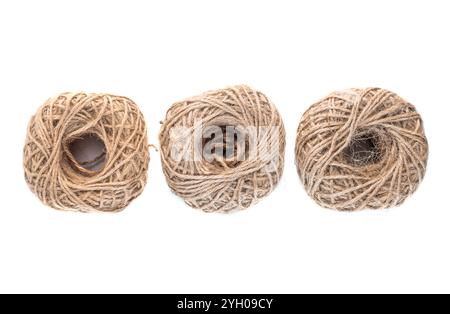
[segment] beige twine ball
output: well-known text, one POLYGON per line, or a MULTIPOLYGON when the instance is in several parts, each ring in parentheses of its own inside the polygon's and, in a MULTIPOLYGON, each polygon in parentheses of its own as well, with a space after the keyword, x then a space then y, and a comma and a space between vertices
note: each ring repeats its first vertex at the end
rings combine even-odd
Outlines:
POLYGON ((380 209, 393 207, 401 204, 417 189, 425 174, 428 154, 428 146, 421 118, 414 106, 393 93, 379 88, 353 89, 334 93, 315 104, 306 112, 301 120, 297 133, 296 148, 296 163, 299 175, 309 195, 321 206, 344 211, 351 211, 365 209, 380 209))
POLYGON ((104 94, 64 93, 48 100, 37 112, 30 121, 24 149, 24 162, 25 178, 30 188, 40 199, 43 203, 56 209, 85 212, 116 212, 123 209, 142 192, 147 180, 147 172, 149 160, 146 125, 143 117, 136 104, 128 98, 104 94), (92 160, 79 162, 74 155, 72 147, 78 141, 88 140, 93 138, 103 143, 103 152, 92 160), (94 168, 100 164, 101 168, 94 168))
POLYGON ((160 132, 161 157, 164 174, 171 189, 189 205, 207 212, 227 212, 246 209, 270 193, 280 180, 284 166, 285 132, 282 120, 276 108, 264 94, 246 86, 236 86, 210 92, 175 103, 168 111, 160 132), (203 138, 200 142, 195 140, 195 135, 210 127, 217 127, 224 130, 226 126, 247 127, 257 130, 271 130, 271 132, 244 133, 249 136, 237 143, 231 140, 235 134, 227 135, 226 129, 222 140, 216 141, 214 147, 232 151, 231 157, 216 153, 210 158, 191 158, 209 142, 203 138), (188 156, 188 158, 177 158, 173 157, 174 148, 178 156, 188 156), (248 151, 263 152, 254 155, 248 151), (269 147, 274 149, 264 149, 269 147))

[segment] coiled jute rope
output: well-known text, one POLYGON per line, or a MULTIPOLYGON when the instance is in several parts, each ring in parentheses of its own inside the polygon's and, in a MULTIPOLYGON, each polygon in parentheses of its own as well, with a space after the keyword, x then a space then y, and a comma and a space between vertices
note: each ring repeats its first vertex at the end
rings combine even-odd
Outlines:
POLYGON ((29 123, 24 150, 24 162, 25 178, 32 191, 46 204, 56 209, 85 212, 114 212, 122 210, 134 199, 140 195, 146 183, 149 158, 146 125, 143 117, 136 104, 128 98, 104 94, 65 93, 50 99, 40 107, 29 123), (90 161, 80 162, 74 156, 71 147, 76 141, 94 137, 103 143, 104 151, 90 161), (90 166, 99 164, 103 164, 100 170, 90 166))
POLYGON ((276 108, 264 94, 247 86, 236 86, 206 93, 176 103, 168 110, 160 132, 161 159, 164 173, 170 188, 189 205, 207 212, 226 212, 247 208, 269 194, 279 182, 284 167, 285 132, 282 120, 276 108), (215 148, 222 148, 231 152, 229 158, 221 153, 213 153, 211 159, 194 157, 196 152, 207 146, 209 140, 215 148), (208 140, 202 137, 201 141, 196 141, 196 135, 211 127, 215 127, 225 131, 224 138, 217 141, 217 137, 208 140), (232 141, 238 135, 228 136, 226 129, 229 125, 241 130, 251 129, 255 132, 246 133, 245 139, 240 141, 232 141), (188 158, 176 158, 182 156, 188 158))
POLYGON ((299 175, 309 195, 319 204, 324 207, 345 211, 388 208, 402 204, 417 189, 425 174, 428 154, 428 146, 421 118, 414 106, 393 93, 379 88, 369 88, 367 89, 354 89, 333 93, 312 106, 303 116, 297 131, 296 150, 296 162, 299 175))

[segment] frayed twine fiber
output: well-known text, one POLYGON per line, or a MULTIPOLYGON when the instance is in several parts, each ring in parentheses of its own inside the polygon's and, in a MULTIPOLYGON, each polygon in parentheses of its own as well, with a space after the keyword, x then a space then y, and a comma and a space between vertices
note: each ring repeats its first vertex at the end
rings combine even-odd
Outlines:
MULTIPOLYGON (((85 212, 114 212, 122 210, 134 199, 140 195, 146 183, 149 158, 146 127, 144 119, 136 104, 128 98, 103 94, 65 93, 48 100, 37 112, 30 121, 24 149, 24 162, 25 178, 32 191, 46 204, 56 209, 85 212), (94 136, 103 141, 105 152, 96 159, 103 159, 104 163, 103 167, 97 171, 90 170, 76 160, 70 149, 71 143, 89 136, 94 136)), ((92 160, 93 164, 99 160, 92 160)))
POLYGON ((210 92, 175 103, 168 111, 159 135, 163 170, 167 181, 172 191, 181 197, 189 205, 207 212, 227 212, 247 208, 269 194, 279 182, 284 167, 285 132, 282 120, 277 110, 265 95, 247 86, 235 86, 228 88, 210 92), (240 162, 226 162, 217 156, 212 162, 204 159, 196 160, 176 160, 171 155, 171 136, 172 130, 179 128, 188 130, 188 135, 177 139, 183 143, 178 153, 182 155, 192 155, 196 145, 193 139, 199 120, 203 126, 245 126, 264 127, 276 129, 278 133, 251 139, 256 141, 256 149, 276 145, 276 152, 254 159, 248 158, 240 162))
POLYGON ((377 88, 353 89, 334 93, 315 104, 304 114, 297 131, 296 150, 296 162, 299 175, 309 195, 321 206, 346 211, 388 208, 402 204, 418 187, 425 174, 428 154, 428 146, 421 118, 413 106, 392 92, 377 88))

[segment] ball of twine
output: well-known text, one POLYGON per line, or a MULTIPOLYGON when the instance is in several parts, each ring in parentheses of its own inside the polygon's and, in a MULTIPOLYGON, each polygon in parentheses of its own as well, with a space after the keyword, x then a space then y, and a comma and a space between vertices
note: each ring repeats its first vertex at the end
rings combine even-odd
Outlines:
POLYGON ((37 112, 30 121, 24 149, 24 162, 25 178, 30 188, 40 199, 43 203, 56 209, 85 212, 117 212, 124 208, 141 193, 146 183, 149 158, 146 127, 144 119, 136 104, 128 98, 104 94, 64 93, 48 100, 37 112), (100 155, 88 161, 80 162, 75 158, 72 147, 77 141, 85 140, 93 137, 102 142, 104 148, 100 155), (100 163, 102 168, 94 169, 100 163))
POLYGON ((207 212, 228 212, 247 208, 269 194, 279 182, 284 167, 285 132, 282 120, 276 108, 264 94, 247 86, 235 86, 228 88, 210 92, 175 103, 168 111, 160 132, 161 161, 166 179, 172 191, 181 197, 189 205, 207 212), (201 137, 201 141, 196 140, 196 134, 202 134, 211 127, 224 131, 224 137, 218 140, 218 136, 210 138, 201 137), (209 159, 200 154, 200 158, 195 158, 196 154, 212 142, 215 149, 222 148, 221 153, 213 152, 209 159), (234 141, 237 137, 234 132, 231 136, 227 131, 229 126, 235 127, 234 130, 239 130, 241 140, 234 141), (250 129, 255 132, 245 132, 250 129), (176 156, 183 156, 188 158, 180 158, 176 156))
POLYGON ((296 150, 296 162, 299 175, 309 195, 323 207, 346 211, 389 208, 402 204, 418 187, 425 174, 428 154, 428 146, 421 118, 413 106, 392 92, 377 88, 353 89, 334 93, 315 104, 304 114, 297 131, 296 150))

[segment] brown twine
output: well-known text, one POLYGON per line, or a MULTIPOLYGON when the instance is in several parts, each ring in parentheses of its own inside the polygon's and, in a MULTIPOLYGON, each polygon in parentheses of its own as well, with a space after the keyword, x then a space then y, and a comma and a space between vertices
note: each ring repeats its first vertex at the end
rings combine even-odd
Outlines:
POLYGON ((365 208, 376 209, 393 207, 401 204, 417 189, 425 174, 428 154, 428 146, 421 118, 413 106, 392 92, 377 88, 353 89, 332 94, 312 106, 303 116, 297 132, 296 149, 296 162, 299 175, 309 195, 323 207, 346 211, 360 210, 365 208))
POLYGON ((144 119, 136 104, 128 98, 104 94, 64 93, 48 100, 37 112, 30 121, 24 149, 24 162, 25 178, 30 188, 44 203, 56 209, 85 212, 117 212, 124 208, 141 193, 146 183, 149 158, 146 127, 144 119), (70 148, 74 141, 93 135, 103 142, 105 150, 102 154, 93 160, 79 163, 73 155, 70 148), (104 163, 102 168, 95 171, 86 166, 97 164, 100 160, 104 163))
MULTIPOLYGON (((180 196, 189 205, 207 212, 227 212, 240 209, 246 209, 271 192, 279 181, 283 171, 285 144, 285 132, 282 120, 277 110, 265 95, 246 86, 236 86, 225 89, 210 92, 175 103, 168 111, 165 120, 162 125, 159 137, 163 170, 168 183, 173 192, 180 196), (202 158, 198 160, 174 159, 171 152, 174 147, 171 143, 171 131, 177 128, 187 129, 188 133, 175 139, 174 141, 182 144, 178 152, 179 154, 192 156, 196 148, 193 134, 198 131, 198 124, 199 120, 203 126, 234 126, 277 127, 279 142, 275 141, 273 131, 268 135, 250 139, 256 141, 256 149, 276 145, 276 153, 238 161, 232 158, 225 160, 220 156, 216 156, 213 161, 202 158)), ((227 146, 226 139, 223 146, 227 146)))

